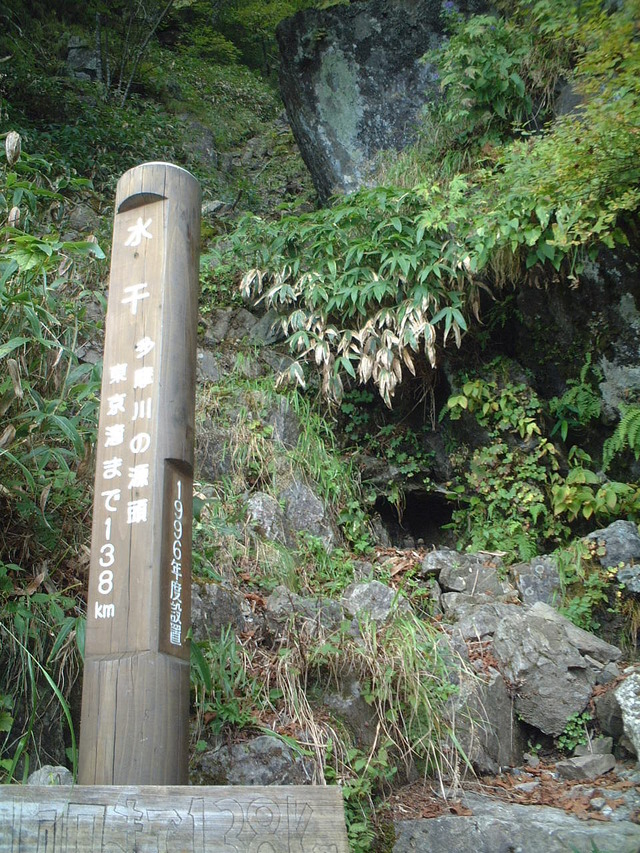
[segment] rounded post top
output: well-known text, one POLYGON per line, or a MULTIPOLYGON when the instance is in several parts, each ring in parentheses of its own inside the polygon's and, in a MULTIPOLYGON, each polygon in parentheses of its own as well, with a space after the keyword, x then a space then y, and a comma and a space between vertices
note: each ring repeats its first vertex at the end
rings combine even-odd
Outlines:
POLYGON ((177 195, 194 198, 199 205, 201 194, 200 185, 196 178, 187 170, 174 164, 160 161, 154 161, 135 166, 124 173, 118 181, 116 193, 116 210, 120 212, 147 203, 173 197, 177 195))

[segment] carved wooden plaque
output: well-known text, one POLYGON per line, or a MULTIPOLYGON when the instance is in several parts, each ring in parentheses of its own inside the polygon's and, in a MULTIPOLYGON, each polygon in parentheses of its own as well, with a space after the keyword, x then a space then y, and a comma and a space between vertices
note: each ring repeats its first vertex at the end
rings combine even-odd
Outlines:
POLYGON ((52 786, 48 787, 0 786, 0 853, 349 853, 340 788, 303 786, 217 787, 52 786))

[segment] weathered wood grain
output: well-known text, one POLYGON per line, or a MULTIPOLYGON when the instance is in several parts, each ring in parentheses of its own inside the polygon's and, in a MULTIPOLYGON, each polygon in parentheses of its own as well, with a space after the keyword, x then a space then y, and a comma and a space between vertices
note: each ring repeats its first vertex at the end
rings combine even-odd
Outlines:
POLYGON ((62 786, 58 787, 0 786, 0 853, 105 853, 115 851, 134 853, 347 853, 348 849, 341 792, 335 787, 290 786, 256 787, 62 786))
POLYGON ((117 187, 106 331, 100 419, 96 449, 96 469, 81 728, 79 779, 83 784, 178 784, 186 782, 188 721, 192 479, 194 435, 200 193, 196 180, 182 168, 163 163, 149 163, 132 169, 121 178, 117 187))

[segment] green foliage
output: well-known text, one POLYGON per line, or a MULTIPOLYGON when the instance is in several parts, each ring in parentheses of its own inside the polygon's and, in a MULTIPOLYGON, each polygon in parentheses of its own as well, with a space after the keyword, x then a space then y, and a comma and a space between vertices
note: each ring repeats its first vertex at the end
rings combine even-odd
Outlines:
MULTIPOLYGON (((300 691, 305 683, 317 681, 323 686, 336 674, 349 670, 362 686, 363 697, 373 710, 376 736, 371 749, 366 751, 343 744, 330 729, 324 743, 324 775, 327 780, 340 783, 343 788, 349 838, 354 850, 371 850, 375 820, 375 804, 389 789, 390 784, 400 767, 409 768, 415 762, 427 773, 446 775, 455 771, 451 762, 458 760, 458 749, 454 746, 455 759, 447 749, 456 743, 447 712, 448 702, 457 689, 449 675, 449 667, 461 665, 466 677, 465 668, 457 658, 448 657, 440 644, 438 631, 413 615, 403 615, 396 611, 384 625, 364 620, 355 632, 348 623, 321 641, 293 631, 288 643, 287 668, 281 675, 284 679, 295 679, 296 689, 300 691)), ((291 693, 291 686, 282 693, 291 693)))
MULTIPOLYGON (((15 514, 29 520, 29 527, 49 528, 52 548, 55 524, 52 520, 72 501, 79 501, 82 492, 77 485, 78 469, 86 454, 85 444, 95 436, 100 373, 92 365, 79 363, 75 351, 87 331, 84 325, 84 311, 94 295, 85 288, 79 274, 89 257, 105 257, 95 242, 62 242, 55 233, 31 234, 6 225, 0 231, 0 362, 6 368, 0 378, 0 406, 6 422, 0 441, 0 472, 3 484, 3 500, 9 503, 9 518, 15 514)), ((25 156, 18 172, 8 172, 5 177, 6 195, 0 195, 0 210, 12 204, 26 211, 22 219, 27 227, 42 207, 65 202, 63 195, 49 189, 37 165, 25 156)))
MULTIPOLYGON (((404 369, 415 374, 426 355, 429 364, 435 367, 437 328, 445 344, 450 334, 458 345, 467 326, 464 313, 478 308, 478 286, 468 280, 464 266, 458 259, 459 245, 446 230, 454 224, 448 218, 453 197, 459 195, 462 187, 456 183, 443 196, 436 188, 430 200, 428 192, 383 188, 361 191, 318 213, 286 216, 271 224, 255 218, 244 218, 233 236, 237 254, 252 259, 255 266, 245 274, 242 285, 245 296, 258 299, 286 314, 283 323, 293 353, 313 360, 322 372, 323 392, 337 400, 342 396, 344 374, 364 384, 372 379, 388 407, 404 369), (425 200, 433 202, 428 210, 423 209, 425 200)), ((303 370, 296 361, 289 374, 304 386, 303 370)))
POLYGON ((579 627, 592 632, 599 630, 598 615, 608 608, 609 601, 613 599, 613 587, 617 569, 603 569, 598 558, 601 554, 601 548, 594 542, 587 543, 583 540, 577 540, 567 548, 558 550, 555 554, 561 585, 561 600, 557 603, 561 613, 579 627))
MULTIPOLYGON (((339 457, 331 424, 294 389, 276 392, 273 379, 249 380, 242 375, 243 368, 240 362, 237 371, 230 371, 200 397, 198 419, 205 421, 214 420, 219 424, 233 423, 233 427, 225 431, 220 453, 230 474, 205 504, 196 527, 202 543, 199 571, 209 574, 220 561, 220 548, 247 555, 242 507, 246 502, 246 495, 255 491, 267 492, 278 498, 278 483, 294 476, 305 477, 317 485, 319 495, 338 523, 347 541, 356 553, 366 553, 371 544, 369 528, 352 462, 339 457), (301 424, 296 445, 285 447, 273 438, 273 414, 289 412, 301 424)), ((264 569, 254 577, 267 585, 284 582, 288 587, 295 575, 283 549, 272 543, 259 548, 269 552, 254 554, 264 569)), ((316 553, 312 539, 302 545, 300 560, 306 566, 314 551, 314 558, 334 561, 337 572, 339 558, 333 554, 330 558, 322 548, 316 553)), ((327 583, 335 570, 327 568, 327 583)), ((298 575, 293 585, 301 583, 298 575)), ((339 577, 332 578, 339 585, 339 577)))
POLYGON ((327 596, 339 596, 349 584, 353 582, 354 576, 354 570, 353 561, 343 548, 334 548, 329 553, 319 538, 302 531, 299 535, 299 552, 298 556, 301 587, 306 591, 327 596))
POLYGON ((505 19, 487 15, 478 15, 466 20, 460 14, 449 15, 453 33, 443 47, 426 55, 424 59, 437 65, 441 75, 440 83, 444 93, 444 104, 435 119, 445 137, 452 138, 457 146, 467 146, 471 140, 479 145, 503 136, 515 126, 522 126, 531 118, 533 107, 531 94, 525 87, 525 63, 533 52, 532 34, 505 19))
POLYGON ((4 218, 11 206, 13 224, 0 227, 0 412, 4 420, 0 438, 0 500, 5 526, 0 545, 0 693, 5 711, 3 718, 2 768, 10 780, 21 766, 26 773, 32 748, 38 751, 36 722, 44 716, 53 695, 71 723, 65 692, 72 685, 77 665, 76 638, 80 645, 84 627, 75 599, 59 591, 67 586, 64 572, 58 573, 74 538, 83 538, 82 523, 90 498, 82 475, 87 466, 87 448, 96 435, 100 367, 79 363, 75 350, 88 339, 91 327, 84 314, 94 297, 89 288, 92 259, 105 257, 95 242, 71 242, 62 240, 51 226, 63 226, 68 197, 84 184, 55 164, 24 154, 15 165, 0 172, 0 214, 4 218), (50 230, 43 230, 42 222, 51 222, 50 230))
POLYGON ((591 460, 587 453, 579 451, 574 446, 569 455, 569 461, 574 463, 564 479, 558 479, 552 484, 551 495, 553 508, 555 515, 563 515, 570 521, 574 521, 578 518, 604 520, 613 519, 617 517, 636 517, 640 509, 640 489, 637 485, 605 479, 602 474, 596 473, 587 466, 591 464, 591 460))
POLYGON ((465 411, 473 414, 478 423, 490 432, 488 444, 474 450, 463 478, 465 483, 453 487, 463 505, 452 514, 452 525, 461 538, 459 543, 473 550, 498 550, 523 560, 532 559, 542 544, 559 536, 563 529, 553 515, 549 504, 548 489, 559 469, 555 446, 542 435, 542 404, 533 390, 525 383, 512 381, 501 361, 497 360, 485 370, 490 376, 492 367, 497 378, 490 380, 466 378, 460 392, 449 397, 447 407, 450 417, 457 420, 465 411))
POLYGON ((609 480, 594 471, 591 456, 574 446, 568 453, 568 471, 560 467, 557 448, 544 434, 548 411, 552 411, 558 420, 572 418, 574 428, 599 412, 599 400, 586 380, 588 359, 577 381, 570 382, 566 394, 550 401, 548 410, 528 384, 510 380, 500 359, 484 368, 484 376, 496 375, 495 379, 463 377, 461 390, 450 396, 443 414, 455 420, 469 412, 488 433, 489 441, 473 451, 459 483, 453 485, 452 492, 463 505, 452 514, 452 525, 460 537, 460 544, 475 550, 500 550, 524 560, 529 559, 551 544, 565 542, 572 525, 581 520, 595 519, 602 524, 621 517, 636 517, 640 510, 640 490, 637 485, 609 480))
POLYGON ((234 64, 238 61, 240 53, 237 47, 220 33, 207 26, 194 30, 188 30, 186 42, 188 46, 188 51, 197 57, 209 60, 219 64, 234 64))
POLYGON ((277 64, 278 54, 275 33, 276 27, 280 21, 295 14, 299 10, 311 5, 310 0, 237 0, 224 8, 217 25, 227 38, 234 42, 242 53, 244 61, 251 67, 259 68, 265 76, 273 72, 277 64))
POLYGON ((613 458, 627 449, 633 453, 636 460, 640 459, 640 405, 624 405, 620 407, 621 418, 612 436, 606 440, 603 446, 603 469, 607 470, 613 458))
POLYGON ((565 752, 572 752, 578 745, 587 744, 589 737, 588 728, 588 724, 592 722, 591 715, 586 711, 579 714, 577 713, 570 717, 564 730, 558 737, 556 741, 558 748, 565 752))
MULTIPOLYGON (((236 252, 248 270, 243 279, 243 293, 280 310, 293 353, 320 368, 324 393, 339 400, 347 377, 364 385, 371 379, 388 406, 405 371, 421 374, 437 363, 437 349, 450 337, 459 345, 472 315, 478 313, 480 288, 539 276, 540 267, 550 267, 575 281, 586 254, 627 241, 623 222, 640 206, 640 139, 635 129, 640 122, 640 48, 634 34, 634 3, 630 0, 607 15, 595 4, 566 4, 552 14, 554 24, 542 32, 545 56, 555 56, 561 68, 568 62, 562 20, 571 24, 570 58, 575 64, 572 85, 584 99, 580 112, 560 116, 538 133, 495 145, 485 161, 470 159, 465 175, 441 176, 439 159, 428 145, 418 185, 407 190, 391 187, 363 190, 313 214, 285 215, 276 223, 243 219, 235 236, 236 252)), ((438 59, 453 81, 475 68, 466 85, 482 84, 469 109, 469 122, 503 127, 524 114, 546 85, 528 66, 528 80, 541 80, 522 91, 523 44, 529 49, 551 13, 547 2, 537 4, 528 24, 471 18, 459 31, 474 42, 470 66, 462 65, 463 43, 454 37, 438 59), (481 32, 498 33, 492 49, 499 57, 496 70, 477 73, 476 65, 485 61, 481 32), (485 117, 490 102, 501 104, 505 118, 485 117), (520 38, 512 28, 525 27, 520 38), (504 86, 504 98, 493 97, 504 86)), ((295 363, 290 378, 305 383, 303 368, 295 363)))
POLYGON ((263 689, 256 677, 250 674, 250 661, 244 648, 235 635, 232 625, 221 631, 220 639, 205 641, 197 644, 192 640, 192 647, 197 646, 191 656, 197 666, 192 667, 192 676, 199 694, 198 708, 201 719, 214 733, 218 734, 229 727, 240 729, 257 724, 257 717, 263 689))
POLYGON ((329 742, 326 755, 327 765, 325 774, 328 782, 341 784, 344 803, 346 824, 350 850, 354 853, 364 853, 371 850, 375 837, 375 802, 382 792, 387 791, 398 769, 393 765, 390 752, 395 744, 389 740, 369 754, 355 747, 348 749, 345 758, 345 763, 350 772, 345 778, 338 773, 332 763, 334 759, 333 744, 329 742))
POLYGON ((591 353, 588 353, 578 379, 568 379, 567 384, 567 389, 560 398, 554 397, 549 402, 549 408, 552 415, 556 418, 556 422, 551 432, 551 438, 558 430, 563 441, 567 440, 569 429, 576 430, 586 426, 590 421, 600 417, 601 409, 601 401, 597 388, 593 385, 603 377, 600 369, 591 365, 591 353), (591 372, 593 379, 588 378, 591 372))

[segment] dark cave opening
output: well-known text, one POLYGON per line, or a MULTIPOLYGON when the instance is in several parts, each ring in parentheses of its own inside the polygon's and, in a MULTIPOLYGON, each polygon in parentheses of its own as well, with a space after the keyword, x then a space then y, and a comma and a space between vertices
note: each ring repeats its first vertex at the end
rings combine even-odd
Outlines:
POLYGON ((401 548, 424 547, 451 547, 456 543, 452 530, 442 530, 443 526, 451 523, 454 506, 444 495, 436 492, 410 491, 405 494, 405 502, 400 518, 397 508, 383 496, 378 497, 374 507, 388 536, 392 546, 401 548))

